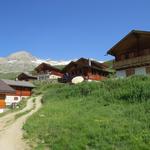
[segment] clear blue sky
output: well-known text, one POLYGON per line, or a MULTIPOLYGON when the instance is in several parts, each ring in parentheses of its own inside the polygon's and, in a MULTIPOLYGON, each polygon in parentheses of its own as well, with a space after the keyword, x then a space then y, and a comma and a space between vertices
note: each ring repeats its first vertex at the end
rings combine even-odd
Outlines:
POLYGON ((107 60, 112 58, 108 56, 104 56, 107 50, 112 47, 112 46, 132 29, 146 30, 150 30, 150 0, 0 0, 0 57, 5 56, 11 53, 22 49, 27 50, 37 57, 45 58, 49 58, 57 60, 62 60, 83 57, 95 58, 101 60, 107 60))

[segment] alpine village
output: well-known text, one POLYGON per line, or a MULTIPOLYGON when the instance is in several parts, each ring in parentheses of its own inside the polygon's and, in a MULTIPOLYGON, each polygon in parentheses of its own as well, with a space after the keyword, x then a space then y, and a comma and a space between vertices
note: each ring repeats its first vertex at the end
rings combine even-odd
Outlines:
MULTIPOLYGON (((31 147, 39 148, 39 150, 54 149, 62 149, 67 150, 72 149, 85 149, 89 150, 104 149, 104 148, 118 150, 136 149, 147 150, 150 148, 150 119, 150 106, 148 101, 150 98, 150 94, 149 90, 150 82, 149 76, 150 72, 150 31, 145 31, 133 30, 108 50, 106 50, 106 54, 114 57, 114 59, 106 62, 101 62, 91 59, 82 57, 77 60, 71 62, 64 66, 54 66, 48 63, 43 62, 39 65, 29 72, 21 72, 16 75, 15 79, 5 78, 0 80, 0 130, 6 130, 1 127, 1 120, 6 116, 15 113, 18 119, 34 110, 31 109, 21 112, 27 105, 31 98, 36 106, 36 98, 40 96, 41 106, 35 114, 27 118, 27 121, 23 127, 25 133, 24 137, 28 139, 31 147), (107 138, 112 136, 111 140, 107 138), (92 109, 92 104, 95 109, 92 109), (78 103, 74 104, 76 100, 78 103), (82 120, 78 118, 81 116, 82 120), (121 122, 124 122, 122 126, 121 122)), ((0 142, 0 150, 6 150, 1 148, 1 139, 0 142)))

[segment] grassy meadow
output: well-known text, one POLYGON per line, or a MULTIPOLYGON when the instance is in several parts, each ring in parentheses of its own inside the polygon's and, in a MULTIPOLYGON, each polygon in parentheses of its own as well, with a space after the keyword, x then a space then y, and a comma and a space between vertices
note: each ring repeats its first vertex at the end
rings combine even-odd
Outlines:
POLYGON ((8 73, 2 73, 1 71, 0 75, 0 79, 6 79, 15 80, 16 78, 20 73, 18 72, 14 73, 16 72, 8 73))
POLYGON ((35 94, 43 94, 44 96, 42 101, 43 105, 42 109, 31 117, 28 120, 24 126, 25 134, 25 138, 28 138, 34 150, 42 150, 46 149, 57 150, 150 150, 150 77, 139 76, 135 76, 125 79, 115 79, 98 82, 84 83, 76 85, 58 84, 51 84, 39 85, 35 91, 35 94))

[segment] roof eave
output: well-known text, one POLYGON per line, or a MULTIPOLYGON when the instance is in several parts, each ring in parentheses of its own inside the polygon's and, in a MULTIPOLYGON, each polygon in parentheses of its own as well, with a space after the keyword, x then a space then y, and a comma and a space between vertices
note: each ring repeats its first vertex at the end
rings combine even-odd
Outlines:
POLYGON ((130 36, 128 35, 135 34, 149 34, 150 36, 150 32, 148 31, 137 30, 133 30, 130 32, 124 37, 116 44, 109 50, 108 49, 107 54, 114 56, 115 56, 115 53, 114 52, 116 47, 123 41, 127 38, 130 36))

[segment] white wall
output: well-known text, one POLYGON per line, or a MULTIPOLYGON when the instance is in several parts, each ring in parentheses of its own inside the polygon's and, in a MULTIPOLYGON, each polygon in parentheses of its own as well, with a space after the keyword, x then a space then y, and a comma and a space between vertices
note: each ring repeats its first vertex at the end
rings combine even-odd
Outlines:
POLYGON ((118 70, 120 71, 116 71, 116 75, 118 78, 122 78, 126 77, 126 71, 124 70, 118 70))
POLYGON ((42 75, 38 75, 38 80, 47 80, 52 79, 50 80, 54 79, 57 79, 62 78, 60 76, 51 74, 52 75, 48 74, 44 74, 42 75))
POLYGON ((135 75, 146 75, 146 68, 144 67, 137 67, 139 68, 135 68, 135 75))
POLYGON ((51 75, 50 74, 49 79, 58 79, 62 77, 55 75, 51 75))
POLYGON ((4 111, 4 109, 0 109, 0 113, 3 113, 4 111))
POLYGON ((17 96, 6 96, 5 101, 7 106, 11 105, 13 103, 19 103, 23 98, 27 98, 29 96, 21 96, 23 97, 17 96), (18 98, 18 100, 15 100, 15 98, 18 98))

